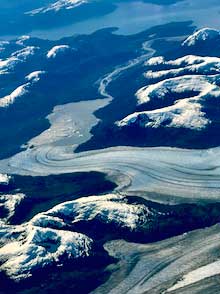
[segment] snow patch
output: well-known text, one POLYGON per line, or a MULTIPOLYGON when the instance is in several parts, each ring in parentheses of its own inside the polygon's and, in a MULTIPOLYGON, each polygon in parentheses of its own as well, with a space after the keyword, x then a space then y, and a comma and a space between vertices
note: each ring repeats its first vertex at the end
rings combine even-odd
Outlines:
POLYGON ((6 174, 1 174, 0 172, 0 184, 3 184, 8 185, 10 181, 11 178, 12 177, 6 174))
POLYGON ((5 51, 7 45, 10 44, 9 41, 0 41, 0 53, 5 51))
POLYGON ((20 37, 19 37, 16 42, 17 45, 22 45, 23 46, 25 41, 29 40, 31 37, 28 35, 24 35, 20 37))
POLYGON ((53 48, 48 51, 47 56, 48 60, 50 58, 54 58, 58 55, 56 54, 62 53, 71 48, 67 45, 57 45, 59 46, 54 46, 53 48))
POLYGON ((150 58, 146 63, 145 61, 145 65, 154 66, 156 66, 164 63, 164 57, 162 56, 157 56, 159 57, 154 57, 150 58))
POLYGON ((26 76, 26 80, 28 81, 37 82, 40 80, 40 76, 46 73, 44 72, 46 71, 35 71, 31 73, 26 76))
POLYGON ((15 57, 23 61, 24 61, 30 56, 32 56, 36 53, 34 52, 40 48, 32 46, 28 46, 24 48, 13 53, 12 54, 12 55, 10 56, 15 57))
POLYGON ((21 97, 27 93, 28 91, 27 89, 29 85, 29 83, 25 83, 27 84, 22 85, 17 88, 10 94, 2 98, 0 98, 0 108, 4 108, 7 107, 15 102, 15 100, 21 97))
POLYGON ((16 209, 21 202, 25 197, 26 196, 22 193, 19 193, 15 194, 6 194, 0 195, 0 206, 8 211, 7 217, 6 217, 0 220, 2 221, 6 223, 7 223, 14 214, 16 209))

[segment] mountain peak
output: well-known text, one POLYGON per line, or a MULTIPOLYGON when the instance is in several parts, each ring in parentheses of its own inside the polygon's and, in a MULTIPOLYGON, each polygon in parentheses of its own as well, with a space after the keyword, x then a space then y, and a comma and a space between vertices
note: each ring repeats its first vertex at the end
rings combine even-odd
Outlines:
POLYGON ((210 40, 215 39, 219 37, 220 37, 220 33, 219 30, 208 28, 204 28, 197 31, 186 39, 183 43, 183 44, 181 45, 190 47, 191 46, 195 46, 197 43, 198 42, 210 40))

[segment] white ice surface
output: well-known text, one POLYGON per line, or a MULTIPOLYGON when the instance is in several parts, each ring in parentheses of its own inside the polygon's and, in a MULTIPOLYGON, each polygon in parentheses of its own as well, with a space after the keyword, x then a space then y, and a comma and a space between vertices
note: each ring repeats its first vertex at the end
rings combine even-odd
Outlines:
POLYGON ((203 280, 207 278, 214 277, 212 276, 220 275, 220 260, 216 260, 218 261, 213 262, 201 267, 199 267, 196 269, 186 274, 180 281, 175 284, 170 288, 166 291, 164 293, 172 292, 173 291, 187 286, 198 282, 203 280))

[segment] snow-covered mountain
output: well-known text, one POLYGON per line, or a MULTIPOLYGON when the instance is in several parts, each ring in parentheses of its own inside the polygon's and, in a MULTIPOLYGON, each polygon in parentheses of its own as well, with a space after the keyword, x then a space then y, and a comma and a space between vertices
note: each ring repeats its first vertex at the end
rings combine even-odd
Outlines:
POLYGON ((57 230, 49 228, 45 228, 34 226, 31 223, 24 226, 18 227, 12 227, 1 225, 0 233, 1 237, 1 241, 4 241, 5 245, 0 248, 0 257, 3 262, 0 269, 4 271, 12 278, 18 280, 30 277, 35 269, 44 268, 49 265, 58 264, 63 259, 73 258, 75 259, 85 257, 90 254, 92 245, 92 240, 84 235, 79 233, 69 231, 57 230), (12 236, 15 235, 20 236, 16 239, 12 236))
POLYGON ((184 41, 182 45, 185 46, 195 46, 200 44, 198 43, 205 42, 207 43, 214 40, 215 41, 217 40, 215 39, 220 39, 220 32, 217 30, 210 28, 202 28, 194 33, 194 34, 190 36, 184 41))
POLYGON ((89 2, 86 0, 60 0, 50 4, 49 4, 46 6, 41 7, 27 12, 25 13, 28 14, 32 16, 37 15, 35 14, 39 14, 46 13, 52 11, 57 12, 62 9, 68 9, 66 10, 74 9, 74 8, 82 5, 89 2))
MULTIPOLYGON (((8 225, 1 223, 0 232, 1 239, 0 258, 1 263, 0 270, 5 271, 10 278, 17 279, 22 279, 27 278, 32 275, 35 270, 49 265, 58 264, 63 260, 68 259, 75 259, 89 256, 92 252, 93 240, 83 234, 74 231, 74 226, 82 222, 89 223, 95 222, 105 225, 107 230, 110 226, 114 225, 119 230, 137 231, 141 229, 140 225, 146 230, 150 230, 153 221, 159 217, 161 213, 142 205, 126 203, 126 198, 119 195, 110 194, 103 196, 93 196, 63 203, 44 213, 37 214, 34 218, 24 225, 16 226, 8 225)), ((12 207, 15 202, 15 194, 10 197, 5 196, 8 206, 12 207)), ((91 234, 93 229, 91 223, 91 234)), ((21 199, 18 194, 17 198, 21 199)))
MULTIPOLYGON (((129 115, 116 124, 120 127, 126 127, 133 126, 141 128, 182 128, 195 130, 199 131, 208 127, 212 122, 212 118, 209 113, 210 108, 214 103, 217 107, 220 102, 220 57, 215 57, 191 55, 187 55, 173 60, 167 60, 162 56, 152 58, 145 63, 145 71, 144 75, 148 82, 148 85, 138 90, 136 94, 137 102, 137 106, 141 106, 147 108, 149 103, 153 103, 158 105, 158 109, 138 111, 129 115)), ((193 46, 200 42, 219 42, 219 30, 203 29, 188 37, 182 44, 182 46, 193 46)))

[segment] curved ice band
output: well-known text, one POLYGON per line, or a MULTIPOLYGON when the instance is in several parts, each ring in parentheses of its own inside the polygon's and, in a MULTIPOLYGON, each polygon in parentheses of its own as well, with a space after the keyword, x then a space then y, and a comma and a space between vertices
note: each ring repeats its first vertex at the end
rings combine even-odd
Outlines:
POLYGON ((29 149, 11 158, 0 163, 0 169, 5 172, 22 174, 39 175, 58 174, 70 172, 79 172, 98 171, 105 172, 116 178, 120 175, 120 189, 125 193, 140 192, 147 198, 150 192, 158 196, 160 201, 167 202, 167 195, 174 197, 175 201, 180 200, 194 201, 203 199, 216 200, 220 199, 219 193, 220 189, 220 148, 216 148, 205 150, 189 150, 173 148, 149 148, 117 147, 74 154, 72 146, 65 147, 55 146, 43 146, 33 149, 29 149))

